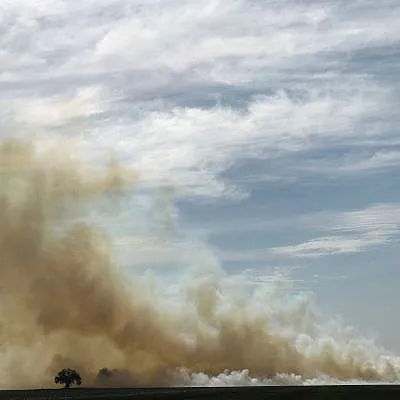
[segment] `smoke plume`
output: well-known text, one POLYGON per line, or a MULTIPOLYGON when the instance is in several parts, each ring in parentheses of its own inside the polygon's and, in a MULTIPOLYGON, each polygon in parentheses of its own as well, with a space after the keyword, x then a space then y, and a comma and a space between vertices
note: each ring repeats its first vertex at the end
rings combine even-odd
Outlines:
POLYGON ((123 190, 134 186, 138 175, 125 170, 116 163, 111 163, 102 170, 85 166, 65 151, 56 146, 48 151, 39 153, 34 144, 11 140, 0 143, 0 343, 1 361, 0 381, 3 387, 23 388, 51 385, 53 377, 61 368, 77 368, 87 386, 99 383, 97 375, 100 369, 107 368, 111 371, 102 384, 118 385, 133 384, 141 385, 206 384, 212 376, 226 376, 228 382, 233 371, 241 371, 264 382, 284 374, 301 379, 314 379, 320 374, 342 380, 382 381, 399 379, 400 375, 399 359, 383 355, 357 339, 340 344, 317 329, 301 328, 309 316, 306 308, 300 307, 285 311, 284 323, 293 330, 280 331, 273 323, 270 304, 263 304, 255 311, 251 303, 237 302, 225 292, 223 278, 217 276, 193 282, 185 288, 182 303, 177 307, 167 307, 166 303, 145 295, 140 285, 122 278, 115 267, 111 240, 105 232, 79 218, 83 205, 96 205, 100 199, 118 197, 123 190))

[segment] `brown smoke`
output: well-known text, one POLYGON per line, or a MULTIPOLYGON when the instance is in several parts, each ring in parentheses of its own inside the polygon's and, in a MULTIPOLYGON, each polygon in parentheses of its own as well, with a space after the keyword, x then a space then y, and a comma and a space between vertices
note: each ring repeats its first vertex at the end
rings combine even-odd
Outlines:
POLYGON ((98 199, 108 196, 118 196, 121 190, 135 184, 135 176, 113 163, 103 171, 93 168, 86 168, 71 156, 55 148, 45 154, 38 154, 33 144, 10 140, 0 143, 0 319, 1 385, 8 387, 50 386, 54 375, 62 368, 77 368, 87 385, 95 384, 98 371, 103 367, 124 371, 117 384, 122 385, 122 377, 132 383, 144 385, 168 384, 169 372, 181 367, 197 372, 217 374, 227 369, 232 370, 249 369, 251 375, 267 377, 283 372, 313 376, 317 371, 340 378, 386 379, 374 366, 358 362, 350 355, 338 358, 329 347, 313 357, 301 355, 289 340, 271 333, 266 319, 245 312, 217 317, 215 307, 218 295, 218 286, 207 285, 190 292, 196 317, 190 318, 169 311, 142 294, 140 286, 127 286, 114 269, 111 242, 105 233, 93 226, 77 221, 82 204, 95 204, 98 199))

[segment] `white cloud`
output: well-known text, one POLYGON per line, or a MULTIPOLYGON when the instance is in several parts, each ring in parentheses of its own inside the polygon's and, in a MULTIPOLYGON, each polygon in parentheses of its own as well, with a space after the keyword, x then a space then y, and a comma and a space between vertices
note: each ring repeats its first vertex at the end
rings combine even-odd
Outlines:
POLYGON ((293 245, 286 245, 268 249, 272 255, 287 256, 305 258, 313 258, 330 255, 337 254, 355 253, 365 251, 372 246, 382 245, 393 241, 396 236, 400 233, 400 204, 383 204, 376 205, 357 211, 338 213, 322 213, 318 215, 311 215, 301 218, 301 222, 306 227, 311 227, 319 229, 323 235, 305 242, 293 245))
POLYGON ((321 237, 297 245, 289 246, 283 246, 269 249, 277 255, 287 255, 306 258, 314 258, 327 255, 359 252, 372 245, 377 245, 385 243, 389 239, 384 235, 376 237, 371 237, 368 235, 364 235, 355 238, 350 236, 339 236, 321 237))
POLYGON ((79 2, 53 1, 32 2, 21 0, 17 2, 9 2, 2 7, 0 15, 10 28, 3 39, 13 51, 23 39, 29 54, 45 61, 49 61, 56 49, 64 50, 69 56, 62 64, 64 68, 82 68, 84 73, 102 70, 110 71, 136 68, 167 69, 178 71, 199 68, 213 75, 232 74, 232 78, 237 77, 239 70, 245 80, 251 79, 255 69, 276 65, 284 61, 286 66, 295 56, 314 55, 328 51, 349 51, 370 46, 397 43, 399 37, 398 8, 380 6, 381 19, 375 12, 373 20, 369 14, 372 8, 367 4, 352 8, 332 3, 302 3, 285 1, 280 5, 242 0, 224 2, 209 0, 200 3, 194 0, 183 2, 177 0, 145 1, 135 1, 127 4, 119 0, 98 1, 84 0, 79 2))
MULTIPOLYGON (((393 96, 391 87, 384 87, 368 75, 348 73, 345 69, 354 52, 399 44, 399 9, 382 5, 377 13, 372 2, 353 5, 331 2, 256 2, 248 0, 206 1, 153 0, 125 2, 118 0, 84 0, 77 2, 59 0, 35 2, 19 0, 4 3, 0 8, 1 33, 0 38, 0 81, 2 118, 13 121, 15 130, 29 127, 79 132, 90 151, 116 148, 122 157, 141 169, 143 176, 152 181, 168 180, 182 189, 180 193, 215 197, 244 195, 239 188, 221 178, 221 173, 245 157, 266 159, 290 152, 347 141, 385 140, 385 130, 370 130, 366 121, 384 115, 393 96), (217 94, 244 102, 239 108, 221 105, 210 107, 217 94), (86 123, 78 124, 83 117, 86 123)), ((397 155, 384 152, 368 163, 368 168, 379 168, 383 165, 397 165, 397 155)), ((359 170, 367 169, 360 163, 359 170)))
POLYGON ((90 143, 96 142, 101 146, 107 148, 112 144, 126 158, 131 156, 134 165, 150 180, 171 177, 172 183, 190 190, 194 193, 215 196, 238 193, 218 179, 218 174, 228 168, 234 161, 243 158, 274 158, 279 154, 307 149, 318 145, 317 138, 329 141, 342 141, 354 136, 354 128, 365 116, 370 115, 368 104, 372 108, 371 99, 355 94, 347 102, 332 95, 312 96, 305 102, 297 102, 283 93, 268 97, 260 97, 251 104, 246 112, 238 112, 231 108, 217 107, 210 109, 176 108, 168 112, 152 112, 138 122, 132 121, 131 125, 114 126, 114 134, 107 134, 107 128, 98 130, 97 135, 90 138, 90 143))
POLYGON ((368 170, 374 170, 396 166, 400 165, 400 151, 388 151, 384 150, 382 151, 376 151, 371 154, 365 155, 357 160, 349 161, 344 165, 338 168, 344 172, 349 171, 360 172, 368 170))
POLYGON ((362 210, 347 212, 337 216, 337 217, 331 227, 335 230, 339 230, 349 232, 359 231, 360 232, 374 232, 378 234, 381 232, 389 234, 392 234, 397 232, 400 226, 400 205, 396 203, 394 204, 380 204, 372 206, 362 210))
MULTIPOLYGON (((316 160, 306 160, 300 165, 295 166, 299 170, 308 173, 335 176, 346 176, 360 174, 364 174, 370 172, 374 172, 392 168, 396 168, 400 166, 400 151, 394 150, 377 150, 373 149, 369 151, 364 148, 360 150, 353 150, 344 155, 333 157, 320 158, 316 160)), ((393 144, 398 145, 398 143, 394 143, 393 144)))
POLYGON ((32 127, 38 126, 42 128, 47 126, 51 127, 62 126, 74 121, 79 118, 87 118, 102 111, 101 104, 101 89, 97 87, 86 87, 66 96, 56 96, 48 98, 18 99, 11 106, 15 111, 16 119, 22 123, 32 127))

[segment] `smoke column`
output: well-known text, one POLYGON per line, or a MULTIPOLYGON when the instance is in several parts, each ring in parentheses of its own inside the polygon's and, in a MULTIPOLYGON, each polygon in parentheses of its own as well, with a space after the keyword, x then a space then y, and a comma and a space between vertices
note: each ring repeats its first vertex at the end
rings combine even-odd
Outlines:
POLYGON ((120 385, 180 385, 255 384, 317 382, 322 375, 334 381, 391 381, 400 379, 399 359, 385 354, 364 339, 337 337, 317 325, 308 301, 295 298, 289 307, 274 305, 280 295, 255 290, 248 298, 237 296, 232 283, 221 271, 206 271, 181 288, 181 295, 173 307, 162 294, 153 297, 137 282, 124 280, 115 266, 111 240, 104 231, 79 219, 82 204, 97 204, 99 199, 112 198, 127 188, 131 189, 140 177, 112 163, 103 170, 86 167, 56 145, 47 152, 38 152, 34 143, 9 140, 0 143, 0 268, 1 386, 14 388, 48 386, 59 369, 66 367, 78 369, 87 385, 95 385, 98 371, 105 367, 116 371, 109 384, 120 385))

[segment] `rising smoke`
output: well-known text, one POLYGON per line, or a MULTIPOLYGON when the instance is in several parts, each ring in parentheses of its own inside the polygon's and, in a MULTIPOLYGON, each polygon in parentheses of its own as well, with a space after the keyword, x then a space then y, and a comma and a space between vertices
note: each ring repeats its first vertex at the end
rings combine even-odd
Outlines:
POLYGON ((97 372, 106 366, 112 372, 102 384, 131 385, 225 384, 246 384, 280 382, 309 382, 321 375, 341 380, 386 381, 400 378, 400 366, 397 358, 383 355, 380 351, 361 339, 341 340, 333 338, 317 326, 306 303, 295 302, 292 308, 282 309, 279 316, 271 298, 253 296, 247 301, 236 301, 234 292, 229 292, 221 273, 210 273, 182 288, 182 300, 174 307, 166 307, 167 299, 149 297, 139 285, 122 278, 115 267, 112 242, 105 232, 79 218, 83 204, 96 206, 99 199, 118 197, 124 189, 133 188, 139 176, 111 163, 102 171, 82 165, 70 154, 57 146, 39 154, 34 144, 9 139, 0 144, 0 333, 0 381, 2 386, 16 388, 51 385, 52 377, 63 367, 77 368, 88 386, 98 383, 97 372))

